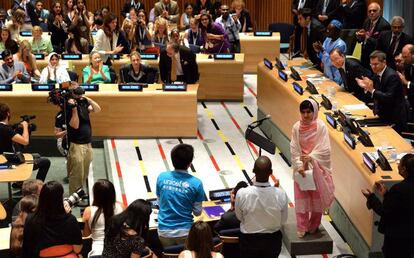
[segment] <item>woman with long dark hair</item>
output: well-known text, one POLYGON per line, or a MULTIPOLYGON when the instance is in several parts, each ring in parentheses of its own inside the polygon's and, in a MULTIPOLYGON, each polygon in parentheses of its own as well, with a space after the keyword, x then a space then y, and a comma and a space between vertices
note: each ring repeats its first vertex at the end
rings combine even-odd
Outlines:
POLYGON ((126 210, 112 218, 108 227, 105 232, 104 249, 102 256, 108 258, 115 257, 120 258, 139 257, 146 252, 145 242, 149 228, 149 219, 152 211, 150 205, 146 200, 138 199, 131 203, 126 210))
POLYGON ((90 32, 90 28, 93 22, 93 14, 87 10, 86 1, 87 0, 77 0, 75 4, 76 15, 77 15, 72 24, 76 26, 79 30, 80 34, 81 37, 87 40, 90 45, 92 45, 92 38, 90 32))
POLYGON ((89 256, 96 255, 101 255, 104 247, 105 230, 108 226, 110 219, 115 215, 122 213, 123 209, 120 203, 116 202, 116 197, 115 190, 113 184, 109 181, 105 179, 100 179, 94 184, 93 189, 93 201, 92 206, 86 208, 83 214, 83 220, 85 224, 83 232, 83 236, 87 236, 91 235, 93 241, 91 251, 89 252, 89 256))
POLYGON ((42 69, 41 76, 40 75, 39 83, 58 83, 69 82, 70 78, 68 73, 65 67, 59 65, 59 56, 57 53, 53 52, 48 55, 48 66, 42 69))
POLYGON ((124 47, 121 45, 117 45, 119 33, 117 17, 112 14, 110 14, 104 17, 104 21, 103 28, 98 30, 97 35, 96 33, 95 43, 94 47, 92 51, 96 51, 103 55, 103 60, 106 65, 111 54, 116 54, 121 53, 124 47))
POLYGON ((189 232, 185 245, 187 250, 182 251, 179 256, 179 258, 222 258, 223 256, 219 253, 213 251, 213 240, 212 231, 210 227, 207 223, 201 221, 197 221, 197 222, 193 224, 189 232))
POLYGON ((88 54, 89 52, 89 46, 88 42, 85 38, 81 37, 78 27, 72 24, 68 29, 68 34, 69 36, 65 43, 65 53, 82 54, 88 54))
POLYGON ((194 14, 199 15, 203 13, 206 13, 213 14, 214 10, 213 5, 211 1, 212 0, 197 0, 195 5, 194 8, 194 14))
POLYGON ((63 52, 65 42, 67 38, 67 25, 64 19, 61 2, 59 0, 55 0, 52 4, 52 8, 51 8, 48 20, 48 28, 52 35, 51 36, 51 41, 53 46, 54 52, 61 53, 63 52))
POLYGON ((51 181, 44 184, 40 193, 38 206, 33 216, 29 216, 25 225, 22 252, 22 257, 58 257, 62 256, 69 257, 77 257, 82 248, 82 235, 76 218, 71 214, 66 212, 64 207, 63 192, 63 187, 58 181, 51 181))
POLYGON ((11 38, 11 33, 9 29, 5 27, 0 29, 0 53, 1 53, 6 49, 10 50, 13 53, 11 54, 15 54, 17 52, 18 52, 19 47, 16 41, 11 38))
POLYGON ((200 17, 201 22, 200 27, 203 34, 204 40, 205 41, 204 48, 205 53, 228 53, 230 49, 230 45, 228 39, 228 37, 221 25, 213 22, 211 14, 206 13, 202 13, 200 17))

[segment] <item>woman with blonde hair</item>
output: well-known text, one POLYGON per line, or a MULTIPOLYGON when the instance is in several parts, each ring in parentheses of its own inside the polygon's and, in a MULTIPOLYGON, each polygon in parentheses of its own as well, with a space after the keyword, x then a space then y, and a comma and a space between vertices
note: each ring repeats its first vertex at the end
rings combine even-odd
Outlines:
POLYGON ((20 32, 23 31, 29 28, 25 28, 25 11, 19 8, 12 12, 12 19, 7 22, 6 21, 5 27, 9 29, 11 33, 11 38, 16 41, 20 43, 20 32))
POLYGON ((37 53, 47 55, 52 52, 53 52, 53 47, 50 38, 47 38, 42 36, 43 32, 42 28, 39 26, 34 26, 32 30, 32 34, 33 38, 30 42, 32 46, 32 49, 33 53, 37 53))
POLYGON ((21 250, 23 242, 23 235, 24 227, 28 214, 33 213, 37 207, 38 199, 37 195, 27 195, 22 198, 20 202, 20 211, 14 223, 12 223, 12 226, 10 238, 10 249, 12 254, 16 257, 21 257, 21 250))
POLYGON ((169 41, 169 39, 168 34, 169 36, 168 27, 168 22, 166 19, 159 17, 155 22, 154 30, 153 41, 155 44, 164 45, 166 45, 169 41))
POLYGON ((22 62, 25 66, 27 71, 32 78, 39 78, 41 74, 36 64, 35 57, 33 53, 32 55, 32 49, 31 45, 27 40, 23 40, 20 44, 20 46, 19 50, 15 55, 14 53, 13 59, 22 62))
POLYGON ((136 48, 137 44, 136 45, 135 30, 136 28, 133 21, 130 19, 124 19, 120 30, 120 34, 124 34, 125 40, 128 42, 129 48, 126 52, 130 52, 136 48))
POLYGON ((83 70, 83 82, 86 83, 96 84, 101 83, 110 82, 111 80, 109 67, 106 65, 104 65, 100 53, 93 51, 90 55, 90 65, 85 67, 83 70))
POLYGON ((248 32, 253 31, 251 19, 249 11, 245 8, 245 4, 243 0, 233 0, 231 5, 231 9, 232 9, 230 13, 236 15, 241 24, 241 28, 239 32, 248 32))

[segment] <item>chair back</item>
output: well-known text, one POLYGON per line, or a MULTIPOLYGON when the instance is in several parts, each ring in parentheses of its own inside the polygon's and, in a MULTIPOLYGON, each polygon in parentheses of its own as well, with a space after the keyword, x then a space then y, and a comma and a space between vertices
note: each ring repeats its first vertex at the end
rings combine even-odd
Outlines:
POLYGON ((39 257, 43 257, 44 258, 49 257, 53 257, 72 258, 79 257, 73 251, 73 246, 71 245, 66 244, 64 245, 58 245, 49 247, 41 250, 39 254, 39 257))
POLYGON ((279 32, 280 34, 281 40, 280 38, 280 43, 289 43, 289 39, 290 37, 293 33, 295 28, 293 24, 287 23, 272 23, 268 25, 268 30, 274 32, 279 32))

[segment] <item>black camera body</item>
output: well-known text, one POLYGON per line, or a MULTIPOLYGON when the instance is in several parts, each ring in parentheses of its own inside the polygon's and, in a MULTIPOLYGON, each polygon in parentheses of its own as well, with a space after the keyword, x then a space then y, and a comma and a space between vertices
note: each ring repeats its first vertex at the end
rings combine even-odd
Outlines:
POLYGON ((67 198, 63 199, 70 205, 68 206, 72 207, 78 203, 86 195, 85 191, 81 188, 79 188, 67 198))
POLYGON ((78 95, 82 95, 86 92, 83 88, 79 87, 78 88, 72 89, 55 89, 50 91, 49 94, 48 98, 48 102, 59 106, 63 108, 66 105, 67 108, 72 108, 77 106, 76 101, 73 105, 67 101, 70 99, 74 99, 73 95, 75 94, 78 95))
POLYGON ((24 128, 20 127, 21 122, 25 121, 28 123, 28 127, 29 135, 33 132, 37 130, 37 128, 36 124, 29 122, 32 120, 36 118, 36 116, 34 115, 24 115, 20 116, 22 120, 18 123, 12 125, 13 130, 17 133, 22 135, 23 133, 23 129, 24 128))

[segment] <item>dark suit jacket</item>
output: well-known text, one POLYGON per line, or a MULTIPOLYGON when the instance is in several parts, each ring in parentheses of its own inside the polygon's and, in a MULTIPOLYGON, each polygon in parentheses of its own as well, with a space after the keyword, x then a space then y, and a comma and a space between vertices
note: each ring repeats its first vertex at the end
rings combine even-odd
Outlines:
MULTIPOLYGON (((306 0, 306 1, 303 8, 307 8, 311 9, 313 14, 317 13, 316 12, 316 8, 317 2, 319 0, 306 0)), ((293 0, 292 2, 291 9, 294 10, 298 10, 299 0, 293 0)), ((297 17, 298 16, 294 15, 294 23, 297 24, 297 17)))
POLYGON ((122 83, 146 83, 151 84, 156 82, 157 78, 157 69, 154 68, 143 64, 140 65, 140 72, 142 72, 141 76, 140 76, 136 79, 134 78, 132 64, 129 64, 122 66, 120 70, 120 78, 122 83))
MULTIPOLYGON (((168 11, 170 18, 169 16, 169 21, 174 23, 178 23, 179 13, 179 7, 176 1, 171 0, 169 6, 170 4, 170 7, 168 11)), ((163 5, 162 1, 158 1, 160 2, 155 3, 154 8, 154 13, 155 17, 157 17, 161 15, 164 9, 163 10, 163 5)))
POLYGON ((358 29, 362 28, 362 27, 367 15, 367 5, 366 0, 354 0, 355 2, 356 3, 351 3, 344 6, 340 5, 339 9, 339 13, 343 18, 343 29, 358 29))
MULTIPOLYGON (((179 52, 180 54, 180 61, 185 79, 185 83, 192 84, 198 81, 199 74, 198 73, 198 66, 196 62, 196 56, 190 49, 186 47, 180 46, 179 52)), ((171 58, 167 55, 166 50, 163 50, 160 55, 159 66, 161 78, 162 82, 170 82, 171 80, 170 76, 171 68, 171 62, 172 62, 171 58)))
MULTIPOLYGON (((371 35, 366 41, 362 46, 361 55, 361 61, 362 65, 368 69, 372 69, 370 68, 369 55, 376 49, 377 41, 377 40, 379 36, 382 31, 390 30, 391 28, 389 23, 382 17, 381 16, 375 25, 372 35, 371 35)), ((367 18, 364 23, 362 28, 366 31, 368 31, 369 30, 370 22, 369 18, 367 18)))
POLYGON ((356 78, 362 78, 362 76, 369 77, 370 79, 371 75, 372 75, 370 71, 362 66, 359 61, 353 58, 346 58, 345 63, 345 68, 346 78, 347 84, 349 88, 348 90, 349 92, 353 92, 356 97, 362 101, 367 102, 368 102, 368 99, 364 91, 357 83, 355 79, 356 78))
MULTIPOLYGON (((125 2, 123 8, 121 12, 121 15, 124 17, 126 17, 126 14, 128 14, 130 9, 136 5, 132 4, 131 5, 131 0, 125 0, 125 2)), ((138 8, 136 8, 137 11, 141 9, 144 9, 145 11, 145 6, 143 2, 141 1, 139 5, 138 4, 138 8)))
POLYGON ((400 79, 397 73, 391 68, 387 67, 383 74, 380 82, 374 80, 374 84, 375 90, 373 94, 373 98, 377 103, 378 112, 378 116, 385 122, 389 124, 395 124, 394 129, 399 132, 405 129, 407 121, 407 107, 405 99, 403 93, 403 87, 400 79))
POLYGON ((321 61, 314 49, 312 45, 315 42, 319 41, 323 43, 325 39, 325 32, 326 30, 322 23, 315 19, 312 19, 311 23, 310 36, 307 36, 307 47, 306 45, 308 55, 310 60, 316 65, 320 65, 321 61))
POLYGON ((227 229, 235 229, 240 227, 240 222, 236 216, 235 211, 230 210, 222 214, 222 215, 219 221, 215 224, 214 229, 217 232, 227 229))
MULTIPOLYGON (((27 12, 30 18, 32 26, 40 25, 39 24, 39 20, 38 22, 37 16, 35 12, 35 1, 28 1, 30 2, 26 3, 27 12)), ((21 1, 14 0, 12 9, 14 10, 18 8, 22 8, 20 5, 21 1)))
POLYGON ((396 67, 394 57, 400 53, 401 53, 403 47, 407 44, 413 44, 413 38, 407 34, 403 32, 404 33, 401 33, 400 37, 395 53, 393 54, 391 49, 390 46, 393 34, 392 35, 392 31, 388 30, 390 31, 385 31, 381 32, 379 37, 377 41, 376 49, 379 50, 383 51, 387 56, 387 63, 391 68, 396 69, 396 67))
MULTIPOLYGON (((328 17, 328 19, 322 23, 326 26, 330 23, 331 20, 336 19, 342 21, 342 17, 340 15, 339 10, 340 4, 340 0, 329 0, 329 2, 326 10, 326 14, 328 17)), ((315 15, 317 19, 318 15, 322 15, 324 0, 319 0, 316 7, 316 10, 315 15)))
POLYGON ((410 87, 407 92, 408 98, 409 103, 411 108, 414 108, 414 65, 405 65, 404 74, 406 79, 411 82, 410 85, 410 87))
POLYGON ((378 228, 378 231, 386 236, 389 236, 395 238, 413 238, 414 226, 414 175, 411 175, 402 181, 392 186, 388 192, 384 195, 384 199, 382 203, 373 193, 367 198, 367 204, 368 208, 372 208, 381 217, 378 228))

